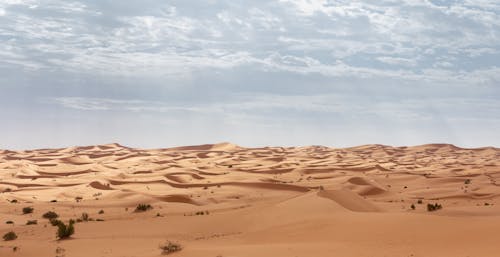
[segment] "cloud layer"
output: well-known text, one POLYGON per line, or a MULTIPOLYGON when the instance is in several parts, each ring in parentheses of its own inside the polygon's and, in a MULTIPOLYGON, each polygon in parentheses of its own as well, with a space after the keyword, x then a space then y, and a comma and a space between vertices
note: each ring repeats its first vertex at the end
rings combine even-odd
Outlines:
MULTIPOLYGON (((77 116, 94 115, 93 122, 112 129, 115 118, 125 122, 142 115, 189 126, 196 120, 196 126, 216 126, 213 122, 222 120, 225 125, 216 138, 183 136, 171 144, 202 143, 222 139, 244 144, 308 144, 311 132, 318 134, 310 143, 351 145, 364 142, 371 143, 406 144, 448 140, 469 145, 494 144, 500 145, 500 141, 484 139, 472 140, 473 128, 484 132, 500 127, 500 86, 500 2, 491 0, 463 1, 339 1, 317 0, 241 1, 120 1, 119 5, 112 1, 36 0, 8 0, 0 2, 0 86, 4 91, 0 105, 7 116, 7 108, 19 115, 56 114, 57 123, 69 122, 65 115, 72 112, 77 116), (274 140, 265 130, 285 131, 293 125, 298 131, 288 135, 289 140, 274 140), (387 129, 389 125, 393 131, 407 131, 397 138, 384 136, 374 129, 387 129), (338 132, 338 137, 329 137, 322 141, 320 135, 326 136, 325 127, 338 132), (251 132, 254 126, 261 133, 257 136, 251 132), (426 130, 415 129, 420 123, 426 130), (242 133, 229 132, 238 128, 242 133)), ((50 128, 45 136, 55 139, 57 144, 72 144, 114 139, 136 143, 141 135, 140 130, 118 138, 110 137, 111 131, 84 133, 79 141, 53 136, 53 123, 41 121, 36 125, 50 128)), ((19 120, 18 125, 2 129, 15 135, 5 147, 46 145, 47 141, 15 143, 27 135, 14 132, 16 127, 27 125, 24 120, 19 120)), ((156 146, 154 138, 144 138, 144 146, 156 146)), ((180 135, 182 130, 168 132, 180 135)))

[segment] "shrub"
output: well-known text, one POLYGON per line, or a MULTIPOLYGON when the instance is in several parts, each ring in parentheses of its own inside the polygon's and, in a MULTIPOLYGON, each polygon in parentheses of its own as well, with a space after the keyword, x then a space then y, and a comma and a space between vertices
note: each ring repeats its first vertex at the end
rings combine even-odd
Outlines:
POLYGON ((166 244, 160 245, 160 249, 162 250, 162 254, 168 254, 176 252, 182 250, 182 248, 180 244, 168 241, 168 242, 164 243, 166 244))
POLYGON ((69 225, 64 224, 63 222, 59 222, 58 227, 57 233, 57 237, 60 239, 64 239, 68 238, 72 235, 73 235, 75 230, 74 227, 74 220, 70 220, 68 224, 69 225))
POLYGON ((23 213, 24 214, 29 214, 33 212, 34 208, 30 207, 25 207, 22 209, 23 213))
POLYGON ((37 220, 28 220, 26 224, 27 225, 36 225, 37 224, 37 220))
POLYGON ((57 202, 57 200, 52 200, 49 202, 53 203, 57 202))
POLYGON ((149 204, 140 204, 136 207, 135 212, 143 212, 154 208, 149 204))
POLYGON ((100 214, 104 214, 104 210, 101 210, 97 213, 100 214))
POLYGON ((18 200, 14 199, 9 202, 13 203, 18 203, 18 200))
POLYGON ((436 203, 434 204, 427 204, 427 209, 429 212, 434 211, 438 211, 436 210, 442 209, 442 208, 441 204, 436 203))
POLYGON ((471 183, 471 179, 466 179, 464 182, 464 184, 470 184, 471 183))
POLYGON ((423 203, 422 199, 420 199, 416 202, 419 204, 422 204, 423 203))
POLYGON ((49 211, 45 213, 45 215, 44 213, 42 217, 48 219, 55 219, 59 217, 60 216, 56 213, 52 211, 49 211))
POLYGON ((50 219, 50 222, 52 226, 57 226, 61 223, 62 223, 60 220, 56 219, 50 219))
POLYGON ((7 223, 5 224, 14 224, 14 222, 10 220, 5 222, 7 223))
POLYGON ((416 210, 414 209, 416 208, 414 204, 413 204, 410 206, 412 210, 416 210))
POLYGON ((6 241, 11 241, 17 239, 17 236, 15 232, 11 231, 12 232, 9 232, 5 234, 4 233, 3 240, 6 241))
POLYGON ((88 213, 84 213, 86 212, 82 213, 81 218, 81 220, 85 222, 89 221, 89 217, 88 213))

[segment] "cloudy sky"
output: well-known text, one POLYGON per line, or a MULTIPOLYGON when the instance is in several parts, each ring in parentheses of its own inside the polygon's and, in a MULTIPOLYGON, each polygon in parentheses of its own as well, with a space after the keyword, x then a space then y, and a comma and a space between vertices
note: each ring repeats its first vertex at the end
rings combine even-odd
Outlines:
POLYGON ((0 0, 0 148, 15 149, 97 144, 114 142, 137 147, 161 147, 229 141, 245 146, 280 145, 324 145, 338 147, 372 143, 395 145, 412 145, 436 142, 444 142, 470 147, 491 145, 500 147, 500 2, 496 0, 382 0, 378 1, 324 0, 282 0, 272 1, 208 0, 204 1, 126 0, 0 0))

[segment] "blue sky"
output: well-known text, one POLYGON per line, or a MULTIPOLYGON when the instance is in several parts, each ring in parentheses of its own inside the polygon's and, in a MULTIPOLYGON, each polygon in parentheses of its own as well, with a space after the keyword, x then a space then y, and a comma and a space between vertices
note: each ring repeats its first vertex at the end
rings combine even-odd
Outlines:
POLYGON ((500 145, 500 2, 493 0, 434 1, 418 0, 345 1, 311 0, 249 1, 225 0, 218 1, 110 0, 77 1, 73 0, 2 0, 0 6, 0 148, 16 149, 96 144, 114 142, 136 147, 161 147, 229 141, 245 146, 282 145, 324 145, 338 147, 375 143, 394 145, 414 145, 435 142, 446 142, 468 147, 500 145))

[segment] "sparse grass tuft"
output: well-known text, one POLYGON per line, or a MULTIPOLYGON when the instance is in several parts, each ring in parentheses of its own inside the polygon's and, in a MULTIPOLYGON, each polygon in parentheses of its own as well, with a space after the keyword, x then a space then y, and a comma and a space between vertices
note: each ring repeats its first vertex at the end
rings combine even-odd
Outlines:
POLYGON ((181 249, 182 251, 182 246, 179 244, 174 242, 168 241, 164 244, 159 246, 162 251, 162 254, 165 255, 180 251, 181 249))
POLYGON ((151 209, 153 209, 153 207, 149 204, 140 204, 136 207, 135 212, 142 212, 147 211, 151 209))

